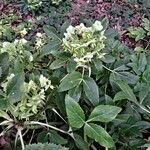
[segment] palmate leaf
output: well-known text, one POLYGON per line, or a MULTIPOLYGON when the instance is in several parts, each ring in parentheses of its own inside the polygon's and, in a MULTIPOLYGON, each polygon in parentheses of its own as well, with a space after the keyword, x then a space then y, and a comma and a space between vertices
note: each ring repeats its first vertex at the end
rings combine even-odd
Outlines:
POLYGON ((65 102, 66 106, 66 110, 68 118, 69 123, 71 127, 80 128, 82 127, 85 122, 85 116, 83 111, 79 104, 72 98, 68 95, 66 95, 65 102))
POLYGON ((99 125, 91 123, 86 123, 84 127, 84 131, 87 136, 93 139, 101 145, 108 148, 114 147, 114 142, 110 135, 106 132, 106 130, 99 125))
POLYGON ((115 118, 121 110, 122 109, 116 106, 106 105, 100 105, 96 107, 92 112, 88 120, 88 122, 95 121, 105 122, 109 122, 113 120, 114 118, 115 120, 115 118))
POLYGON ((51 144, 43 144, 39 143, 37 144, 31 144, 26 146, 25 149, 26 150, 68 150, 68 148, 63 147, 59 145, 51 144))

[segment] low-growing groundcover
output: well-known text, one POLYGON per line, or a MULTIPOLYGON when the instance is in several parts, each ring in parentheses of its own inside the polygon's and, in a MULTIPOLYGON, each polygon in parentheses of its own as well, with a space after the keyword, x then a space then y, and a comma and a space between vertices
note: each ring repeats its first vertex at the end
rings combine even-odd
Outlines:
MULTIPOLYGON (((109 150, 150 150, 150 144, 150 50, 150 21, 146 12, 150 11, 147 4, 143 3, 142 8, 144 15, 141 19, 138 26, 130 26, 124 29, 124 36, 133 41, 134 49, 120 41, 120 34, 118 30, 114 29, 112 21, 109 17, 92 18, 92 16, 85 20, 79 17, 83 22, 74 24, 69 16, 69 12, 75 3, 83 4, 84 1, 66 1, 56 0, 46 1, 33 0, 35 1, 25 0, 13 1, 3 1, 2 5, 0 8, 2 10, 0 24, 0 125, 1 129, 0 138, 0 149, 11 150, 92 150, 98 150, 102 149, 109 150)), ((126 1, 124 6, 136 4, 141 4, 136 1, 126 1)), ((124 7, 123 2, 116 4, 124 7)), ((101 2, 94 1, 94 3, 101 4, 101 2)), ((86 3, 91 5, 92 1, 86 3)))

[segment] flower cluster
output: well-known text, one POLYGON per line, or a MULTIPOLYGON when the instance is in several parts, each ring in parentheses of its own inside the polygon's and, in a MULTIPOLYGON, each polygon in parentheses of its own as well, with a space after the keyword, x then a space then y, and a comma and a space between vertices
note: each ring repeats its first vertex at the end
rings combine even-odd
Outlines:
MULTIPOLYGON (((12 104, 12 106, 15 114, 17 115, 19 119, 30 119, 28 118, 38 113, 39 109, 40 111, 43 107, 46 101, 46 91, 49 89, 54 89, 54 87, 51 83, 51 81, 44 76, 42 75, 40 75, 39 78, 40 79, 36 82, 32 80, 31 80, 28 82, 24 82, 20 88, 21 96, 19 102, 14 105, 14 108, 12 104)), ((14 74, 10 74, 5 81, 1 85, 1 87, 6 94, 7 90, 7 86, 8 87, 10 82, 12 82, 12 81, 15 76, 14 74)))
POLYGON ((31 53, 25 49, 25 46, 27 42, 25 39, 21 39, 19 40, 15 40, 15 41, 11 43, 12 42, 3 42, 3 43, 0 53, 6 52, 10 55, 9 56, 10 61, 14 62, 16 59, 17 58, 19 58, 21 60, 26 60, 31 62, 32 60, 33 62, 33 57, 31 53))
POLYGON ((46 97, 45 93, 49 88, 51 89, 55 88, 51 85, 51 81, 47 79, 47 78, 42 75, 40 75, 39 80, 40 84, 35 83, 33 80, 30 80, 29 83, 24 82, 23 89, 21 90, 25 91, 23 93, 22 100, 18 103, 16 109, 15 107, 15 112, 16 110, 17 114, 21 114, 19 116, 19 118, 28 118, 33 115, 38 113, 38 109, 42 108, 43 107, 45 103, 46 97))
POLYGON ((95 55, 99 56, 100 55, 100 51, 104 48, 104 41, 106 37, 104 35, 104 31, 100 21, 95 21, 95 22, 91 27, 87 27, 83 24, 81 23, 80 25, 73 27, 74 26, 69 26, 67 29, 67 33, 64 33, 65 37, 63 39, 63 47, 65 51, 68 51, 73 55, 74 59, 78 64, 79 65, 85 64, 91 61, 91 60, 95 55))
POLYGON ((36 35, 35 48, 37 49, 41 48, 45 43, 46 45, 47 38, 45 34, 42 34, 38 32, 36 35))

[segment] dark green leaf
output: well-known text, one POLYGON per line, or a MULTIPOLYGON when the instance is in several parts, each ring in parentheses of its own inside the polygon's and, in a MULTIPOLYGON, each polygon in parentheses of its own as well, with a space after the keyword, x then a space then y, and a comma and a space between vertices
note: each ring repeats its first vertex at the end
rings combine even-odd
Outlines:
POLYGON ((125 99, 127 99, 127 98, 123 91, 121 91, 117 93, 116 94, 113 100, 114 102, 117 101, 125 99))
POLYGON ((81 150, 89 150, 88 145, 88 143, 84 141, 82 137, 77 134, 74 134, 74 139, 77 147, 81 150))
POLYGON ((115 81, 120 80, 126 82, 130 84, 136 84, 138 82, 139 78, 139 77, 129 72, 124 71, 124 72, 111 73, 110 78, 110 79, 115 81))
POLYGON ((5 98, 0 98, 0 109, 3 110, 7 108, 8 106, 8 100, 5 98))
POLYGON ((116 60, 115 59, 113 56, 109 55, 106 55, 102 58, 101 59, 102 61, 106 63, 112 63, 116 60))
POLYGON ((8 96, 10 101, 13 103, 20 101, 22 99, 20 99, 22 95, 22 88, 24 81, 24 75, 20 74, 19 75, 15 75, 8 83, 7 87, 6 88, 6 92, 8 96))
POLYGON ((52 41, 46 45, 45 44, 41 50, 41 55, 43 56, 44 55, 53 54, 55 51, 55 54, 57 50, 58 51, 60 47, 61 43, 62 42, 55 40, 57 41, 53 40, 55 41, 52 41))
POLYGON ((2 80, 2 81, 7 77, 9 70, 9 58, 8 53, 1 53, 0 56, 0 80, 2 80))
POLYGON ((68 21, 65 21, 61 27, 61 33, 64 34, 64 33, 69 26, 70 25, 70 21, 66 20, 68 21))
POLYGON ((102 61, 100 59, 96 59, 94 60, 93 61, 95 66, 98 71, 101 71, 103 67, 102 66, 102 61))
POLYGON ((99 104, 99 90, 97 85, 95 81, 90 77, 86 76, 85 78, 84 76, 83 84, 83 88, 86 95, 90 102, 95 106, 99 104))
POLYGON ((128 100, 133 101, 131 102, 137 103, 137 100, 132 90, 129 85, 121 81, 118 81, 116 82, 117 84, 124 93, 128 100))
POLYGON ((113 140, 110 135, 106 132, 104 128, 103 128, 99 125, 98 125, 91 123, 87 124, 87 122, 84 127, 84 131, 87 136, 93 139, 101 145, 108 148, 114 147, 114 143, 113 140))
POLYGON ((121 110, 121 108, 115 106, 107 105, 100 105, 95 108, 94 109, 91 114, 88 120, 88 122, 96 121, 105 122, 109 122, 113 120, 114 118, 115 120, 115 118, 121 110))
POLYGON ((140 53, 139 62, 138 67, 139 65, 138 71, 139 69, 142 73, 144 71, 147 64, 147 60, 145 54, 146 53, 140 53))
POLYGON ((57 59, 51 63, 50 68, 50 69, 55 70, 53 69, 57 69, 63 66, 67 60, 61 59, 57 59))
POLYGON ((74 88, 69 90, 68 94, 78 102, 81 96, 82 88, 81 86, 78 86, 74 88))
POLYGON ((79 104, 73 99, 68 95, 67 95, 65 99, 66 109, 67 114, 69 122, 69 124, 73 127, 77 128, 81 128, 85 122, 85 116, 83 111, 79 104))
POLYGON ((67 140, 60 136, 56 131, 50 130, 47 132, 45 131, 38 134, 38 136, 37 141, 41 143, 45 143, 48 142, 56 144, 66 144, 67 142, 67 140))
POLYGON ((54 30, 53 32, 49 26, 44 26, 43 29, 46 34, 54 40, 60 40, 60 39, 54 32, 54 30))
POLYGON ((59 86, 59 91, 61 92, 69 90, 77 86, 79 86, 82 81, 82 77, 80 73, 78 72, 72 72, 72 73, 65 76, 61 82, 61 84, 59 86))
POLYGON ((72 60, 68 62, 67 67, 67 72, 70 73, 74 71, 75 71, 77 64, 75 61, 72 60))

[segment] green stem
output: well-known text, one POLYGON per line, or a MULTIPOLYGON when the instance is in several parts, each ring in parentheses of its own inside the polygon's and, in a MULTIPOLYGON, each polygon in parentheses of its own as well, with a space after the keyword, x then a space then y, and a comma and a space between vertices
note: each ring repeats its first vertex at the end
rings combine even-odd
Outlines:
POLYGON ((84 141, 87 142, 87 137, 84 131, 84 141))
POLYGON ((22 148, 22 150, 26 149, 25 148, 25 147, 22 135, 20 127, 18 130, 18 135, 20 136, 20 140, 22 148))
POLYGON ((31 121, 26 124, 31 125, 36 125, 45 126, 60 132, 66 134, 70 135, 71 137, 70 133, 67 132, 56 127, 52 126, 48 124, 43 123, 36 121, 31 121))
POLYGON ((81 67, 83 68, 82 73, 82 79, 84 77, 85 67, 81 67))
POLYGON ((67 124, 66 120, 59 114, 55 108, 52 108, 52 111, 55 113, 67 124))
POLYGON ((87 68, 89 69, 89 78, 91 75, 91 67, 87 68))

